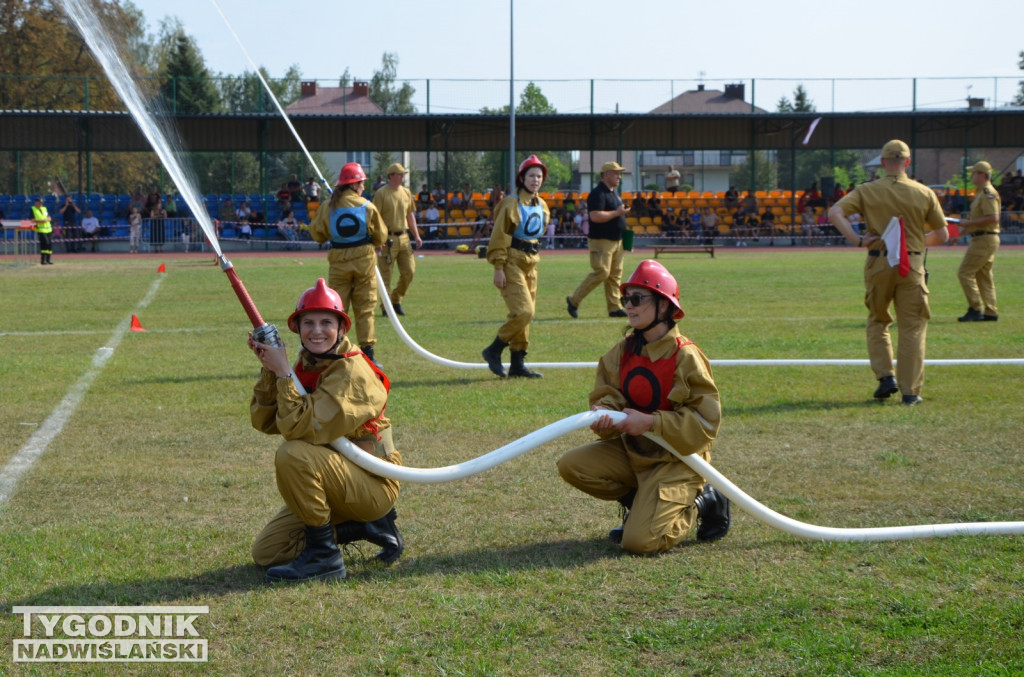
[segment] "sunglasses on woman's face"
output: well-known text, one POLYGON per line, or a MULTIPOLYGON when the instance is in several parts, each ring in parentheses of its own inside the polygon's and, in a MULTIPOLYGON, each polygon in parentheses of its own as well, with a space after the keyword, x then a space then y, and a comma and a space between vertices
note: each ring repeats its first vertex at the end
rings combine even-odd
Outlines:
POLYGON ((653 298, 653 294, 631 293, 633 294, 624 295, 619 298, 623 306, 628 304, 634 307, 638 307, 644 303, 649 299, 653 298))

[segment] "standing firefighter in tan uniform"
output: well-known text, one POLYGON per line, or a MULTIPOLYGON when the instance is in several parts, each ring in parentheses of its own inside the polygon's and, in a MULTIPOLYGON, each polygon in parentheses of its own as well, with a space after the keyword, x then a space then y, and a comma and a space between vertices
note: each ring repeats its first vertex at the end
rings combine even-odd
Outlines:
MULTIPOLYGON (((409 171, 399 163, 393 163, 387 170, 388 184, 378 189, 373 197, 373 203, 380 212, 389 231, 388 243, 377 263, 386 287, 381 294, 388 294, 397 315, 405 315, 401 305, 402 300, 408 291, 415 273, 415 258, 413 241, 416 248, 422 247, 422 240, 418 230, 416 218, 416 201, 410 190, 403 184, 404 176, 409 171), (391 286, 392 272, 396 262, 399 270, 399 279, 393 290, 391 286)), ((386 307, 382 304, 382 311, 386 316, 386 307)))
POLYGON ((494 214, 494 223, 487 251, 487 260, 494 268, 493 283, 499 289, 508 309, 507 321, 502 326, 492 344, 483 350, 482 354, 491 371, 503 379, 506 375, 501 358, 504 347, 511 346, 511 364, 507 375, 511 377, 540 378, 543 374, 527 369, 525 362, 529 341, 530 326, 535 314, 540 244, 538 240, 550 219, 549 206, 539 197, 538 192, 547 174, 547 168, 536 155, 531 155, 521 164, 516 177, 516 195, 505 197, 498 205, 494 214))
POLYGON ((302 293, 288 322, 289 329, 301 336, 302 348, 293 368, 289 363, 285 348, 254 342, 250 334, 249 345, 262 365, 261 376, 254 388, 250 407, 252 427, 268 434, 280 434, 284 439, 275 456, 276 483, 286 506, 267 524, 251 547, 254 562, 267 568, 267 581, 331 580, 344 578, 347 573, 338 545, 364 539, 383 547, 376 557, 385 563, 396 561, 405 545, 395 523, 397 516, 393 506, 399 493, 399 483, 373 474, 350 462, 328 445, 344 436, 362 449, 399 466, 402 456, 393 448, 391 423, 384 415, 389 386, 388 378, 344 335, 352 324, 343 307, 341 297, 320 278, 315 286, 302 293), (301 396, 292 381, 293 372, 308 393, 301 396))
POLYGON ((613 161, 603 163, 601 170, 601 180, 588 196, 587 209, 590 223, 588 237, 590 263, 592 270, 571 295, 566 297, 567 311, 571 317, 578 318, 578 308, 586 296, 597 287, 603 285, 606 299, 606 308, 610 317, 625 317, 626 313, 619 304, 619 284, 621 279, 624 254, 623 237, 626 230, 626 215, 630 210, 613 190, 619 185, 624 167, 613 161))
POLYGON ((868 248, 864 271, 868 317, 866 335, 871 367, 879 384, 873 396, 884 400, 896 392, 902 392, 903 404, 914 405, 922 401, 920 394, 923 385, 926 335, 930 311, 923 256, 925 247, 940 245, 948 239, 945 217, 934 191, 905 175, 911 159, 909 147, 901 140, 891 140, 882 148, 881 161, 886 174, 883 178, 859 185, 833 206, 828 213, 832 222, 852 244, 868 248), (900 334, 895 375, 893 367, 893 352, 889 329, 893 319, 889 312, 890 305, 894 305, 900 334), (867 233, 862 238, 851 225, 847 217, 855 212, 863 215, 867 233), (891 265, 889 255, 899 259, 899 265, 891 265), (890 253, 887 242, 899 249, 890 253), (892 232, 892 237, 884 240, 883 235, 892 232))
POLYGON ((559 473, 566 482, 599 499, 619 502, 626 512, 623 525, 610 531, 608 538, 633 554, 652 554, 668 550, 685 538, 697 521, 697 540, 708 541, 726 536, 730 523, 730 502, 681 460, 642 434, 650 432, 662 437, 681 455, 697 454, 710 463, 710 451, 721 424, 721 405, 709 362, 700 349, 676 329, 676 321, 683 317, 677 282, 659 262, 645 259, 620 290, 632 333, 617 343, 599 362, 594 390, 589 395, 591 410, 623 411, 628 417, 619 424, 606 415, 590 426, 601 440, 569 450, 557 461, 559 473))
POLYGON ((991 183, 992 167, 987 161, 981 161, 968 168, 971 173, 971 180, 978 190, 971 205, 968 218, 960 222, 960 233, 971 235, 967 251, 958 271, 959 280, 969 305, 966 314, 958 318, 959 322, 982 321, 998 321, 998 311, 992 270, 994 259, 1000 244, 1001 198, 991 183))
POLYGON ((321 205, 309 227, 312 239, 319 243, 330 242, 328 285, 340 294, 345 304, 354 313, 358 344, 371 360, 375 361, 374 348, 376 341, 374 319, 374 311, 378 298, 376 273, 377 249, 385 244, 388 231, 380 213, 374 205, 362 197, 366 176, 361 166, 353 162, 342 166, 335 189, 326 205, 321 205))

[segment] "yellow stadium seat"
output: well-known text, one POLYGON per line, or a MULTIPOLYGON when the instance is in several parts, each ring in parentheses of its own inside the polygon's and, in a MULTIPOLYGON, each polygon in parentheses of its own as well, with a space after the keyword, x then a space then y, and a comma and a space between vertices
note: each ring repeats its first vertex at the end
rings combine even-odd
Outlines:
POLYGON ((653 224, 653 218, 648 216, 642 216, 644 217, 639 217, 638 221, 639 225, 646 227, 653 224))
POLYGON ((458 235, 461 237, 469 237, 473 235, 473 227, 469 226, 459 226, 458 229, 458 235))
POLYGON ((637 217, 627 216, 626 221, 627 228, 634 228, 639 225, 639 221, 637 217))

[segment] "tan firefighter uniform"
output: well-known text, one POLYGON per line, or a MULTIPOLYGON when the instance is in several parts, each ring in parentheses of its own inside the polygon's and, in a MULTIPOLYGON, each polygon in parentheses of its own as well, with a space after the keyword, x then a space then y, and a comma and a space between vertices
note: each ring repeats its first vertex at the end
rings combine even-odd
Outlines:
MULTIPOLYGON (((623 529, 622 548, 636 554, 651 554, 668 550, 685 538, 696 522, 697 510, 694 501, 705 485, 704 479, 664 448, 643 436, 630 436, 613 430, 603 434, 601 440, 569 450, 557 461, 559 473, 566 482, 599 499, 615 501, 636 488, 636 495, 623 529)), ((628 407, 654 413, 654 423, 651 432, 662 437, 681 454, 696 454, 710 463, 712 445, 721 424, 721 405, 709 362, 700 349, 673 327, 661 338, 644 346, 640 356, 626 355, 628 339, 623 339, 600 359, 594 388, 589 397, 591 407, 620 411, 628 407), (639 365, 622 374, 624 360, 646 362, 650 367, 639 365)))
POLYGON ((996 216, 996 222, 973 227, 969 224, 965 230, 971 237, 967 250, 958 271, 958 278, 970 308, 990 317, 998 316, 996 293, 992 271, 994 259, 1000 245, 1000 234, 999 220, 1001 213, 1001 201, 998 193, 990 182, 979 189, 970 207, 969 220, 974 221, 989 216, 996 216))
POLYGON ((377 258, 375 250, 386 242, 389 233, 378 209, 366 199, 352 191, 337 188, 336 193, 341 193, 336 203, 333 195, 329 202, 322 203, 310 225, 310 235, 317 243, 330 243, 331 248, 328 254, 329 268, 328 286, 338 292, 349 315, 353 317, 359 346, 373 346, 376 342, 374 319, 374 311, 378 298, 378 288, 375 270, 377 258), (344 234, 356 227, 344 225, 352 221, 343 222, 341 231, 337 231, 339 218, 336 214, 332 225, 332 215, 338 211, 365 207, 366 229, 364 238, 339 238, 338 233, 344 234))
POLYGON ((538 241, 551 217, 547 204, 537 195, 521 188, 516 195, 504 198, 495 209, 493 227, 487 251, 487 260, 497 270, 504 270, 507 285, 500 291, 508 310, 507 320, 498 331, 497 337, 509 345, 512 352, 528 351, 530 327, 535 314, 538 278, 538 270, 540 245, 538 241), (527 223, 523 222, 523 214, 527 214, 527 223))
POLYGON ((881 236, 893 217, 902 217, 910 268, 906 277, 899 276, 898 266, 890 266, 886 256, 885 243, 880 240, 872 244, 864 266, 865 302, 868 312, 866 335, 870 364, 877 380, 894 374, 892 345, 889 328, 894 319, 889 312, 890 305, 894 305, 899 331, 896 378, 903 395, 919 395, 924 382, 924 363, 927 325, 930 318, 929 291, 925 281, 924 256, 926 231, 946 228, 946 220, 935 193, 929 188, 901 172, 859 185, 835 204, 847 216, 856 213, 862 215, 868 231, 881 236))
POLYGON ((390 185, 385 185, 377 190, 373 197, 373 204, 378 208, 388 229, 391 243, 379 260, 378 266, 386 286, 384 293, 388 293, 392 304, 400 304, 407 293, 413 279, 416 267, 411 235, 416 227, 415 215, 416 209, 415 198, 409 189, 403 185, 393 189, 390 185), (396 264, 399 270, 399 281, 392 287, 392 271, 396 264))
POLYGON ((290 378, 280 378, 264 368, 254 389, 250 407, 252 427, 268 434, 279 434, 285 439, 276 452, 275 463, 277 485, 285 505, 258 535, 252 547, 253 560, 262 567, 289 563, 302 552, 304 527, 351 521, 369 522, 381 518, 392 508, 399 494, 399 482, 370 473, 345 458, 328 445, 341 437, 346 437, 365 450, 398 465, 402 464, 401 454, 393 447, 390 422, 383 414, 387 399, 386 388, 364 355, 347 337, 341 336, 336 352, 346 357, 335 360, 315 358, 302 348, 295 372, 320 373, 314 390, 301 396, 290 378))

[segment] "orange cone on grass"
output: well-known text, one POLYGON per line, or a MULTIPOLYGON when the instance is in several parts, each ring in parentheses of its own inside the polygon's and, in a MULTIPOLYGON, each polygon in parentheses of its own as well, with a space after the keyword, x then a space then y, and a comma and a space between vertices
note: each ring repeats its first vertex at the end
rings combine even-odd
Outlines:
POLYGON ((161 263, 157 271, 159 273, 164 273, 166 272, 166 268, 164 263, 161 263))
POLYGON ((142 327, 138 318, 134 313, 131 319, 131 325, 130 330, 134 332, 144 332, 147 330, 142 327))

